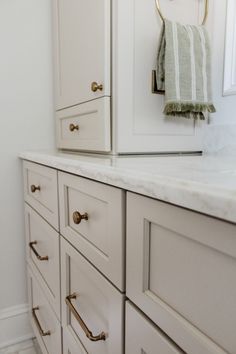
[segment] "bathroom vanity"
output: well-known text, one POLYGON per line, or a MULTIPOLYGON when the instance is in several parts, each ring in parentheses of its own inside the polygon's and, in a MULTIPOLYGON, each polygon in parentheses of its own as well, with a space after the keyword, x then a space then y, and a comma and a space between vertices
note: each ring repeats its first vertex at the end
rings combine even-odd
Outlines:
POLYGON ((98 157, 57 153, 28 153, 20 154, 23 161, 26 234, 29 296, 32 325, 44 354, 86 354, 121 354, 160 353, 217 354, 236 354, 236 309, 235 305, 236 291, 235 277, 236 267, 236 187, 234 165, 235 160, 217 157, 139 157, 135 158, 121 157, 98 157))

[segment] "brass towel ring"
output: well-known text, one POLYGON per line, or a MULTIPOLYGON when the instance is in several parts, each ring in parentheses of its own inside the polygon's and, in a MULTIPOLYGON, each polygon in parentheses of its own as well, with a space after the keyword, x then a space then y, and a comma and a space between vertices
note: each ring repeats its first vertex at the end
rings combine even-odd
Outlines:
MULTIPOLYGON (((208 6, 209 0, 205 0, 205 12, 204 17, 202 23, 203 26, 206 22, 208 15, 208 6)), ((163 21, 164 21, 164 17, 161 11, 159 0, 155 0, 156 4, 157 10, 162 20, 163 21)))

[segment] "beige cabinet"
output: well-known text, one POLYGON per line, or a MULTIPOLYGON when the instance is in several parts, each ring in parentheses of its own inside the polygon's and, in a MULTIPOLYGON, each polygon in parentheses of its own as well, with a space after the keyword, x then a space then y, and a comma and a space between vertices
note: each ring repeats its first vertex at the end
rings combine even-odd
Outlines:
POLYGON ((63 354, 70 354, 211 354, 236 354, 235 330, 236 326, 236 285, 235 281, 236 267, 236 225, 169 204, 94 181, 33 163, 24 162, 25 188, 25 214, 30 312, 34 331, 40 344, 43 354, 61 354, 63 341, 63 354), (58 210, 60 225, 58 225, 58 210), (30 189, 33 184, 36 188, 30 189))
POLYGON ((60 275, 59 268, 60 270, 59 255, 59 234, 41 217, 29 206, 26 203, 25 208, 25 225, 26 247, 27 261, 33 269, 37 269, 37 274, 42 280, 47 297, 57 316, 60 320, 60 275))
POLYGON ((62 292, 62 320, 63 328, 75 334, 79 346, 83 345, 89 354, 123 354, 123 338, 124 320, 123 316, 124 296, 116 289, 90 264, 85 259, 82 255, 78 252, 66 241, 62 237, 61 242, 61 262, 62 276, 61 280, 62 292))
POLYGON ((59 193, 61 214, 60 221, 60 232, 81 253, 91 262, 113 283, 123 292, 125 287, 124 280, 125 263, 124 256, 125 232, 124 228, 125 216, 125 196, 122 190, 80 177, 71 175, 64 173, 59 173, 59 193))
POLYGON ((75 333, 65 328, 63 328, 63 354, 86 354, 88 353, 81 343, 78 340, 75 333))
POLYGON ((56 112, 57 124, 57 141, 60 148, 66 149, 68 148, 73 149, 102 151, 110 151, 111 147, 111 138, 110 134, 111 130, 110 117, 110 97, 104 97, 97 100, 93 100, 80 105, 56 112))
POLYGON ((57 180, 57 171, 53 169, 30 162, 24 161, 23 165, 24 187, 24 200, 30 205, 58 231, 59 227, 58 222, 58 203, 57 180))
POLYGON ((126 336, 125 350, 126 354, 183 354, 185 353, 181 350, 163 333, 152 323, 137 309, 128 301, 126 303, 126 336))
POLYGON ((127 265, 126 269, 127 281, 127 296, 132 301, 143 311, 174 341, 189 354, 197 354, 236 353, 236 340, 234 330, 236 326, 236 285, 235 281, 236 267, 236 226, 228 223, 152 199, 128 193, 127 206, 127 265))
POLYGON ((54 46, 55 85, 57 128, 57 141, 58 147, 65 149, 88 150, 107 152, 111 151, 111 126, 110 122, 111 116, 110 112, 111 108, 110 104, 111 88, 110 89, 111 78, 111 0, 101 0, 97 1, 89 0, 53 0, 54 46))
MULTIPOLYGON (((163 113, 164 105, 163 95, 152 94, 152 71, 156 69, 158 38, 161 32, 161 22, 156 9, 155 1, 137 0, 53 0, 55 88, 56 94, 57 146, 62 149, 103 152, 116 154, 135 153, 172 152, 189 152, 202 150, 201 134, 203 123, 190 119, 165 117, 163 113)), ((167 2, 162 6, 165 13, 174 13, 179 20, 187 20, 195 24, 199 19, 197 15, 201 13, 203 1, 190 0, 186 2, 184 14, 177 2, 167 2)))
POLYGON ((30 316, 33 329, 42 350, 44 354, 62 354, 61 332, 61 328, 60 323, 52 310, 42 289, 36 279, 31 269, 28 267, 28 284, 30 304, 30 316))
POLYGON ((56 104, 57 110, 63 109, 110 95, 110 46, 111 20, 110 15, 111 9, 110 4, 111 0, 101 0, 97 1, 89 0, 53 0, 53 9, 55 32, 55 36, 54 40, 56 47, 56 77, 57 87, 56 104), (92 89, 92 82, 96 82, 98 86, 102 85, 95 93, 92 89))

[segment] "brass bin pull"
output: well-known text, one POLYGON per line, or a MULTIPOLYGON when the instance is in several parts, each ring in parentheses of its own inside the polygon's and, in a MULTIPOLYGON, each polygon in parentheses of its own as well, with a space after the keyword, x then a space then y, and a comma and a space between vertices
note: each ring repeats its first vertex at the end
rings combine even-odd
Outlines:
POLYGON ((51 335, 51 332, 49 331, 43 331, 43 330, 38 319, 36 315, 36 311, 40 310, 39 309, 39 307, 36 307, 32 309, 32 315, 34 319, 36 325, 39 332, 42 337, 51 335))
POLYGON ((66 297, 65 301, 68 307, 73 314, 75 318, 79 323, 87 338, 92 341, 94 342, 102 340, 106 341, 106 334, 103 332, 102 332, 96 336, 93 335, 91 331, 90 331, 81 317, 73 305, 71 301, 72 300, 77 298, 77 296, 75 293, 66 297))
POLYGON ((69 130, 72 132, 76 131, 75 130, 79 131, 79 125, 77 124, 78 125, 74 125, 72 122, 69 126, 69 130))
POLYGON ((43 261, 48 261, 49 259, 49 257, 47 256, 40 256, 36 249, 35 249, 34 245, 37 245, 37 241, 32 241, 34 242, 30 242, 29 245, 30 248, 33 252, 37 258, 38 260, 43 261))
POLYGON ((76 225, 80 224, 82 220, 86 220, 87 222, 88 218, 88 214, 87 213, 81 214, 80 212, 76 211, 73 214, 73 220, 76 225))
POLYGON ((31 185, 31 187, 30 188, 32 193, 36 193, 34 192, 39 191, 41 190, 40 186, 31 185))
POLYGON ((91 86, 91 90, 94 92, 97 92, 98 90, 102 91, 103 90, 103 86, 101 83, 100 85, 96 82, 92 82, 91 86))

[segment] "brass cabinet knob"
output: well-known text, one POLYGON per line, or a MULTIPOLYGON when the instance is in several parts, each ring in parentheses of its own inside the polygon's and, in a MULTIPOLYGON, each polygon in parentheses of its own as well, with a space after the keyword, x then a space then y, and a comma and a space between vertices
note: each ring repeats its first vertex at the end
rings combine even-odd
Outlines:
POLYGON ((73 220, 76 225, 80 224, 82 220, 88 220, 88 215, 87 213, 81 214, 77 211, 76 210, 73 214, 73 220))
POLYGON ((103 90, 103 86, 101 83, 100 85, 96 82, 92 82, 91 86, 91 90, 94 92, 97 92, 98 90, 102 91, 103 90))
POLYGON ((31 185, 31 192, 34 193, 38 190, 39 192, 41 188, 40 187, 40 186, 31 185))
POLYGON ((74 125, 72 122, 69 126, 69 130, 72 132, 76 130, 78 131, 79 129, 79 125, 74 125))

